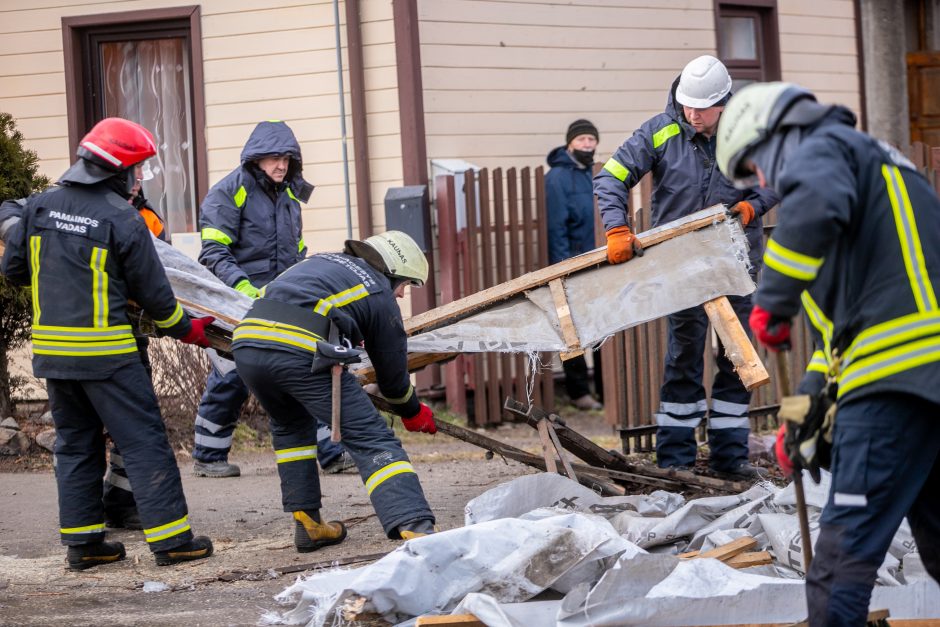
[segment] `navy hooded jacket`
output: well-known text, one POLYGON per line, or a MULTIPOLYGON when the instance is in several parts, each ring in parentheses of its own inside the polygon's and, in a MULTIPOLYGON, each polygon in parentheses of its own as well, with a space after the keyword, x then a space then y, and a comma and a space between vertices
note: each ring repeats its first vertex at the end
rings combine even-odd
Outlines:
POLYGON ((672 221, 718 203, 730 206, 745 200, 754 205, 755 217, 745 228, 750 249, 749 258, 754 269, 758 269, 763 250, 762 216, 778 202, 778 196, 770 189, 737 190, 720 172, 716 164, 714 136, 710 141, 696 131, 685 119, 681 105, 674 100, 678 77, 672 85, 665 111, 644 122, 618 149, 594 179, 594 188, 605 230, 630 224, 628 213, 629 190, 648 172, 653 172, 653 186, 651 215, 653 227, 672 221))
POLYGON ((553 264, 596 248, 594 228, 595 216, 592 177, 592 169, 575 161, 565 146, 559 146, 549 153, 547 160, 551 168, 545 177, 548 244, 549 250, 549 263, 553 264))
POLYGON ((302 158, 299 144, 290 128, 282 121, 266 121, 258 124, 251 134, 241 154, 241 165, 211 188, 201 207, 200 224, 202 243, 199 261, 231 288, 247 278, 258 289, 271 281, 278 274, 304 258, 307 251, 303 239, 300 202, 306 202, 313 188, 302 177, 302 158), (290 164, 284 181, 277 185, 255 165, 259 158, 286 154, 290 156, 290 164))

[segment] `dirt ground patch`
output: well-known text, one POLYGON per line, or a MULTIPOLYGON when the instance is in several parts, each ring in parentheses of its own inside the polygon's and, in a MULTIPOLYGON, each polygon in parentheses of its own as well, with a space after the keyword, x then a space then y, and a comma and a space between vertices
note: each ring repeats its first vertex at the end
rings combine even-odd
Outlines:
MULTIPOLYGON (((281 510, 279 485, 272 452, 258 448, 236 451, 230 459, 242 466, 243 476, 233 479, 192 478, 191 461, 181 456, 179 462, 194 532, 211 536, 217 550, 211 559, 170 567, 156 567, 140 531, 110 530, 108 538, 125 543, 128 555, 125 561, 76 574, 66 570, 63 547, 59 545, 56 486, 47 455, 8 464, 0 470, 0 625, 256 625, 265 611, 281 609, 272 597, 296 579, 296 573, 274 577, 270 569, 393 551, 401 542, 386 539, 357 474, 321 475, 325 517, 345 521, 351 531, 345 543, 310 554, 297 554, 292 543, 292 519, 281 510), (163 582, 170 590, 152 593, 144 591, 145 582, 163 582), (236 579, 246 573, 254 573, 251 581, 236 579)), ((442 530, 463 526, 465 503, 492 487, 536 470, 498 457, 487 460, 483 450, 442 435, 404 434, 403 439, 442 530)), ((620 441, 598 413, 564 413, 568 425, 607 448, 617 448, 620 441)), ((532 452, 541 453, 536 431, 524 424, 506 424, 486 434, 532 452)))

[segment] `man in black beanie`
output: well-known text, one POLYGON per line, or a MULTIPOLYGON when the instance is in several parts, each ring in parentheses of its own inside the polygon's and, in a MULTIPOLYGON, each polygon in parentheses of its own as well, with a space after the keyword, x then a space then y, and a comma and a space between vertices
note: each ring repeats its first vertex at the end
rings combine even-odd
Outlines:
MULTIPOLYGON (((598 129, 587 119, 577 119, 569 125, 565 139, 566 145, 557 147, 549 153, 547 160, 551 168, 545 177, 549 262, 553 264, 595 248, 594 223, 595 219, 592 181, 595 150, 599 140, 598 129)), ((603 407, 590 393, 587 364, 583 355, 562 362, 567 391, 573 405, 582 410, 597 410, 603 407)), ((595 388, 597 395, 602 398, 603 392, 599 352, 595 352, 593 361, 595 388)))

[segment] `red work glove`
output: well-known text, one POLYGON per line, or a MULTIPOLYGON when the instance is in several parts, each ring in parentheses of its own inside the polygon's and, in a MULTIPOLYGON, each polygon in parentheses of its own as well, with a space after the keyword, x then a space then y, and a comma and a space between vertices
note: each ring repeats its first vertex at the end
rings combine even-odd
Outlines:
POLYGON ((785 442, 786 432, 786 422, 780 426, 778 431, 774 449, 778 464, 786 477, 792 477, 794 473, 794 467, 792 462, 786 452, 785 442))
POLYGON ((738 216, 742 224, 746 226, 755 218, 755 211, 753 205, 747 201, 741 201, 730 208, 730 212, 735 215, 738 216))
POLYGON ((606 231, 607 245, 607 257, 610 264, 617 264, 627 262, 634 256, 643 256, 643 247, 628 226, 619 226, 606 231))
POLYGON ((409 418, 402 418, 402 422, 407 431, 414 432, 421 432, 431 434, 435 434, 437 430, 433 412, 426 404, 420 402, 420 409, 417 414, 409 418))
POLYGON ((181 342, 207 348, 210 346, 209 342, 205 334, 205 328, 211 324, 216 319, 212 316, 206 316, 206 317, 191 319, 191 329, 184 337, 180 338, 181 342))
POLYGON ((749 319, 749 324, 759 342, 763 344, 771 351, 788 350, 790 346, 790 320, 773 315, 759 306, 755 304, 749 319))

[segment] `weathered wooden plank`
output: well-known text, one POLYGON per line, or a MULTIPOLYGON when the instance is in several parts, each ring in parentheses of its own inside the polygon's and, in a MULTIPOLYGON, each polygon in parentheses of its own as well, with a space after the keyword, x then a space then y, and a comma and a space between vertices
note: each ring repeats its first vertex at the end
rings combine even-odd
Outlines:
MULTIPOLYGON (((607 262, 606 257, 606 248, 601 248, 534 271, 520 277, 486 289, 412 317, 405 321, 405 328, 408 334, 412 335, 420 331, 430 330, 444 324, 452 323, 477 311, 512 297, 524 291, 545 285, 551 281, 607 262)), ((726 218, 722 204, 709 208, 709 213, 702 217, 668 229, 657 229, 650 232, 640 234, 639 238, 644 248, 657 244, 682 234, 706 227, 726 218)))
POLYGON ((704 309, 724 346, 726 354, 734 365, 736 372, 748 391, 769 383, 769 375, 727 298, 723 296, 704 303, 704 309))
POLYGON ((556 450, 549 436, 548 429, 548 424, 546 420, 540 420, 537 425, 537 429, 539 436, 542 449, 543 458, 545 461, 547 471, 558 474, 556 459, 556 450))
POLYGON ((754 552, 744 552, 725 560, 726 564, 734 568, 740 569, 762 565, 768 565, 773 563, 773 559, 771 555, 768 551, 758 551, 754 552))
POLYGON ((561 461, 566 473, 567 477, 573 480, 577 481, 577 477, 568 458, 567 454, 561 444, 551 421, 544 419, 539 423, 545 425, 548 434, 556 451, 558 456, 561 461))
POLYGON ((415 623, 416 627, 485 627, 485 623, 481 621, 473 614, 462 614, 460 615, 422 616, 417 618, 415 623))
POLYGON ((749 536, 745 536, 705 552, 701 552, 695 557, 700 558, 713 558, 725 561, 733 557, 751 549, 757 545, 757 540, 749 536))
POLYGON ((584 350, 581 346, 577 331, 572 319, 570 308, 564 286, 564 279, 560 278, 548 282, 564 339, 568 350, 559 354, 563 361, 582 355, 584 350))

